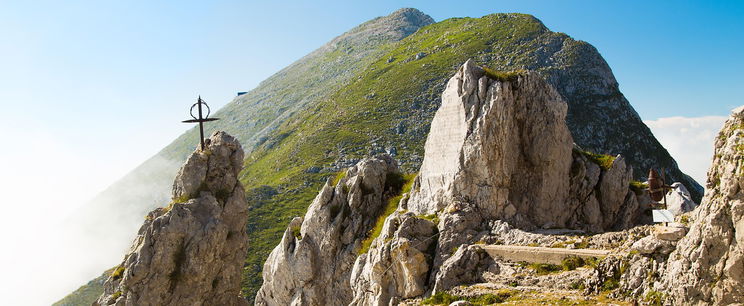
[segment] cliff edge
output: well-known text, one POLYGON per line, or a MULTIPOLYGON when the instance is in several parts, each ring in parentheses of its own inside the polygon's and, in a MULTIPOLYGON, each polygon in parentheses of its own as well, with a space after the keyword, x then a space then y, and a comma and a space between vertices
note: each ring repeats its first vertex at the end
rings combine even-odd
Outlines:
POLYGON ((235 138, 223 132, 216 132, 206 141, 207 145, 204 150, 196 149, 180 169, 172 188, 172 202, 168 207, 155 209, 148 214, 133 243, 130 251, 104 284, 104 292, 93 305, 246 305, 246 301, 240 297, 242 270, 248 243, 246 231, 248 208, 243 187, 238 180, 238 175, 242 167, 244 155, 241 145, 235 138))

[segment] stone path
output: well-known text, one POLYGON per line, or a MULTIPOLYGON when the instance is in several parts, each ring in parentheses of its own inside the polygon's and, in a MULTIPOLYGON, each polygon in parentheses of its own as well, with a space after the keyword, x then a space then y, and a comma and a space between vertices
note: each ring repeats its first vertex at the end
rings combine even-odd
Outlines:
POLYGON ((606 250, 584 249, 550 248, 546 247, 513 246, 512 245, 488 245, 483 247, 489 255, 493 257, 497 257, 505 260, 517 262, 524 261, 532 263, 540 263, 561 264, 562 260, 569 256, 577 256, 583 258, 598 257, 596 258, 606 257, 614 252, 606 250))

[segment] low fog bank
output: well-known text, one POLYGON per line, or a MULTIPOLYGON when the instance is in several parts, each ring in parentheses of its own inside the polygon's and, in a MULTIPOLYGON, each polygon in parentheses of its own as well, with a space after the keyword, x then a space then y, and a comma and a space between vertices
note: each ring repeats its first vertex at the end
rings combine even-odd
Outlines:
MULTIPOLYGON (((9 236, 13 252, 0 252, 0 262, 4 263, 5 277, 11 278, 4 280, 0 294, 0 305, 48 305, 56 302, 108 269, 119 264, 135 236, 147 212, 159 206, 165 206, 169 202, 172 183, 181 163, 154 156, 83 206, 74 204, 85 199, 59 198, 52 204, 67 207, 80 207, 64 216, 59 214, 50 220, 35 219, 33 214, 12 216, 12 218, 29 218, 24 220, 25 226, 9 236)), ((37 202, 50 200, 28 194, 26 205, 43 207, 50 204, 37 202)))

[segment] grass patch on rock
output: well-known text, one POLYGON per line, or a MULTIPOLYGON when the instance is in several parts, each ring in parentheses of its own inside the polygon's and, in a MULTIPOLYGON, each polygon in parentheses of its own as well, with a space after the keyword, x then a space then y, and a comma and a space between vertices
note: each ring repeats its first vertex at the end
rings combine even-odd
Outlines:
POLYGON ((374 226, 370 231, 368 237, 362 241, 362 244, 358 254, 364 254, 368 252, 373 242, 381 233, 385 221, 387 217, 397 210, 400 201, 405 193, 409 192, 416 176, 416 174, 389 174, 386 178, 386 186, 392 190, 397 191, 395 196, 389 198, 383 211, 377 218, 374 226))
POLYGON ((457 301, 466 301, 473 305, 490 305, 504 302, 516 292, 508 289, 502 289, 493 293, 489 293, 473 296, 466 296, 454 295, 447 292, 439 292, 423 300, 420 304, 427 305, 448 305, 457 301))

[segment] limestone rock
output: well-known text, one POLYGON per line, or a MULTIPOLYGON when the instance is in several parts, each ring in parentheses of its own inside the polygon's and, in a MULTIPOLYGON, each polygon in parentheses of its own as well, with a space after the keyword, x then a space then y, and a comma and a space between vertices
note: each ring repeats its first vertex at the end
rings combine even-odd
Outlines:
POLYGON ((381 235, 375 239, 369 252, 358 257, 351 275, 351 284, 355 295, 351 305, 390 305, 392 300, 409 298, 423 295, 427 290, 427 279, 433 259, 430 254, 431 247, 435 245, 437 231, 435 224, 428 220, 416 217, 411 212, 403 214, 396 212, 386 219, 381 235))
POLYGON ((571 164, 572 139, 565 122, 567 106, 558 93, 535 73, 528 73, 514 82, 503 82, 491 79, 471 61, 467 61, 449 82, 442 96, 442 104, 434 116, 425 146, 425 155, 417 181, 419 191, 413 193, 408 205, 409 209, 420 214, 435 213, 456 199, 475 205, 485 217, 513 220, 517 218, 524 218, 540 225, 550 223, 560 226, 570 217, 570 211, 556 206, 562 204, 568 193, 568 176, 571 164))
POLYGON ((675 245, 673 242, 666 240, 662 240, 652 235, 643 238, 635 242, 631 247, 631 251, 636 251, 642 254, 646 255, 657 254, 666 255, 670 253, 674 250, 675 245))
POLYGON ((209 144, 204 151, 198 150, 192 154, 180 170, 174 183, 172 195, 173 203, 167 208, 159 208, 149 213, 130 250, 123 261, 104 285, 104 292, 95 305, 244 305, 248 303, 240 295, 243 263, 245 259, 248 241, 245 230, 248 211, 244 190, 237 178, 242 166, 244 152, 237 140, 224 132, 216 132, 210 138, 209 144))
POLYGON ((484 281, 483 273, 487 271, 494 273, 498 273, 498 265, 496 265, 493 258, 479 245, 463 245, 450 257, 446 260, 436 276, 434 288, 434 292, 448 290, 456 286, 464 284, 470 284, 484 281))
POLYGON ((687 230, 684 226, 678 225, 680 226, 660 226, 656 227, 653 234, 655 238, 662 240, 671 241, 677 241, 681 239, 685 236, 687 230))
POLYGON ((529 72, 509 81, 501 81, 488 76, 484 71, 468 60, 450 80, 442 96, 442 104, 433 119, 425 147, 426 153, 407 208, 418 214, 430 214, 471 205, 478 216, 485 219, 501 219, 525 228, 583 228, 595 231, 624 228, 637 224, 644 205, 628 187, 633 168, 626 164, 622 156, 615 157, 609 169, 603 170, 575 147, 565 121, 567 106, 555 89, 534 73, 529 72))
POLYGON ((683 184, 676 182, 671 185, 672 189, 667 193, 666 197, 667 205, 667 209, 673 213, 676 216, 680 215, 684 213, 691 211, 698 206, 693 200, 690 194, 683 184))
POLYGON ((672 253, 662 281, 671 304, 720 304, 744 303, 744 109, 740 108, 731 115, 716 139, 713 162, 708 172, 707 190, 700 206, 694 211, 689 233, 678 244, 676 250, 672 253))
POLYGON ((333 186, 327 183, 309 207, 304 218, 294 218, 285 232, 279 245, 272 251, 264 265, 263 274, 264 282, 256 297, 256 305, 348 305, 354 296, 349 280, 362 243, 375 223, 375 217, 381 215, 392 188, 388 179, 399 173, 397 165, 389 155, 379 155, 362 161, 347 171, 346 176, 333 186))

